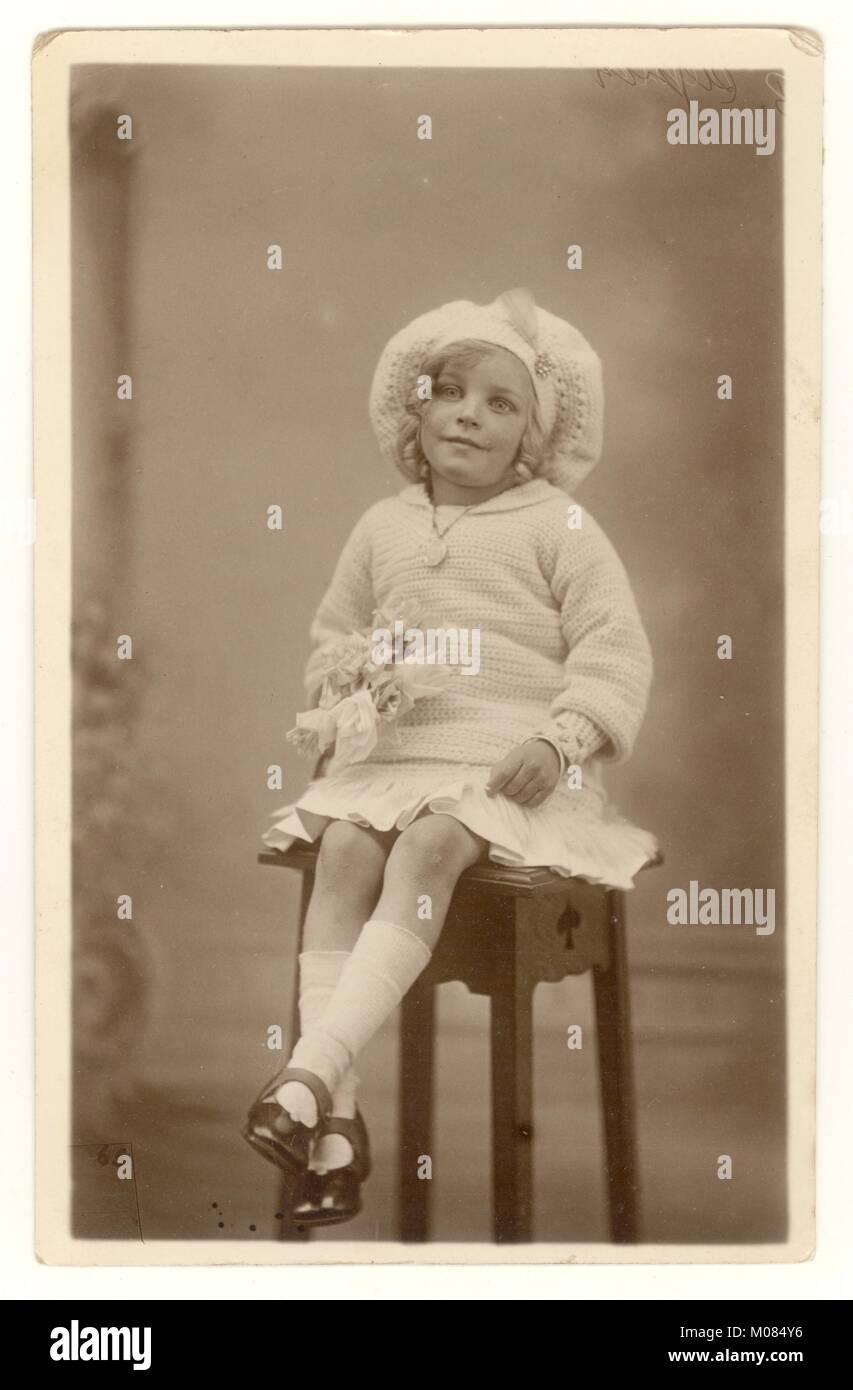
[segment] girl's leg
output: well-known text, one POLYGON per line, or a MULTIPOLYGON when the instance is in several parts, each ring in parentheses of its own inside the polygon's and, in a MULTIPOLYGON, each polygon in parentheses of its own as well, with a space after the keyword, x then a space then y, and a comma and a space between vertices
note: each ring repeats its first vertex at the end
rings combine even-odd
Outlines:
POLYGON ((398 831, 383 832, 346 821, 332 820, 326 828, 321 839, 315 874, 315 881, 303 928, 302 951, 347 952, 351 951, 367 918, 371 915, 381 888, 387 855, 398 831))
MULTIPOLYGON (((382 832, 337 820, 328 824, 321 840, 314 886, 303 929, 303 949, 299 957, 299 1007, 300 1035, 304 1035, 320 1016, 338 981, 362 925, 371 912, 380 889, 387 852, 397 832, 382 832)), ((341 1166, 352 1160, 352 1148, 343 1136, 329 1135, 319 1141, 312 1154, 310 1167, 319 1169, 341 1166)), ((351 1067, 333 1092, 333 1114, 349 1118, 355 1117, 355 1095, 359 1079, 351 1067)), ((277 1093, 280 1104, 295 1118, 300 1118, 299 1101, 305 1089, 287 1082, 277 1093)))
POLYGON ((418 936, 432 953, 441 933, 452 896, 461 873, 478 860, 487 842, 449 814, 428 812, 417 818, 397 839, 388 856, 381 895, 373 913, 376 919, 391 922, 418 936))
MULTIPOLYGON (((290 1062, 318 1074, 332 1091, 349 1069, 356 1055, 384 1022, 429 961, 441 931, 452 894, 461 873, 479 858, 486 842, 449 814, 429 812, 412 823, 396 840, 387 858, 382 892, 371 919, 366 922, 341 973, 340 980, 313 1027, 300 1038, 290 1062)), ((300 1087, 304 1096, 303 1123, 316 1124, 316 1103, 307 1088, 300 1087)))

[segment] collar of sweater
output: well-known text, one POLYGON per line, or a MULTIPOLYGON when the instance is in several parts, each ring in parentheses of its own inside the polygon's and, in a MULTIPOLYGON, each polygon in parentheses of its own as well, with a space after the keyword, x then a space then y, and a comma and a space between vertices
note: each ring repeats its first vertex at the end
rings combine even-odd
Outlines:
MULTIPOLYGON (((544 478, 533 478, 520 485, 513 486, 478 504, 474 504, 470 509, 472 514, 489 512, 512 511, 556 497, 564 496, 557 487, 544 478)), ((432 505, 424 483, 412 483, 400 491, 399 498, 407 504, 427 510, 431 509, 432 505)), ((439 504, 439 506, 464 508, 465 504, 439 504)))

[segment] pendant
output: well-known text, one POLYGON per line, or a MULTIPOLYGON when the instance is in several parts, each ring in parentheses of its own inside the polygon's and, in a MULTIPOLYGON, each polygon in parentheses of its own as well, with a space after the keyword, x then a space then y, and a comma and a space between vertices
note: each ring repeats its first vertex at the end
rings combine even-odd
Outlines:
POLYGON ((430 567, 436 567, 446 558, 447 552, 447 545, 442 539, 435 537, 424 545, 421 552, 422 557, 426 565, 430 567))

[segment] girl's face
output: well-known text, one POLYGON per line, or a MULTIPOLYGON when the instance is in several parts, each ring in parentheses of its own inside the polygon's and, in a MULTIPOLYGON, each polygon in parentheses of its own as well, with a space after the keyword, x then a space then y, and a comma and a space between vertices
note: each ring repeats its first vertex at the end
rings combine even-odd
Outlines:
POLYGON ((449 501, 485 500, 515 482, 513 464, 526 427, 532 396, 532 384, 524 363, 508 350, 495 346, 471 366, 446 365, 432 382, 432 398, 423 411, 420 434, 421 447, 432 468, 434 497, 449 501))

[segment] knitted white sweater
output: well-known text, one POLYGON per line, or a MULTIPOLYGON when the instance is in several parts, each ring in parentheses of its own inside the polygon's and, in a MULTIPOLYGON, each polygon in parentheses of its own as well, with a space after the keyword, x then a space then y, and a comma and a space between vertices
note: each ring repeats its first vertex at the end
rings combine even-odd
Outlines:
POLYGON ((479 674, 455 677, 444 692, 419 701, 392 725, 381 723, 379 741, 366 762, 424 765, 458 763, 492 765, 524 740, 543 736, 563 754, 563 765, 594 757, 620 763, 629 757, 646 709, 652 673, 651 651, 624 568, 609 540, 589 512, 549 482, 535 478, 475 506, 464 515, 462 506, 438 506, 438 531, 446 533, 447 557, 436 569, 426 566, 418 551, 433 536, 430 500, 423 484, 413 484, 369 507, 357 522, 345 544, 309 631, 313 649, 305 670, 305 688, 316 685, 327 648, 355 629, 371 629, 374 609, 399 611, 408 601, 422 614, 421 626, 480 629, 479 674), (569 527, 569 506, 574 506, 573 527, 569 527))

